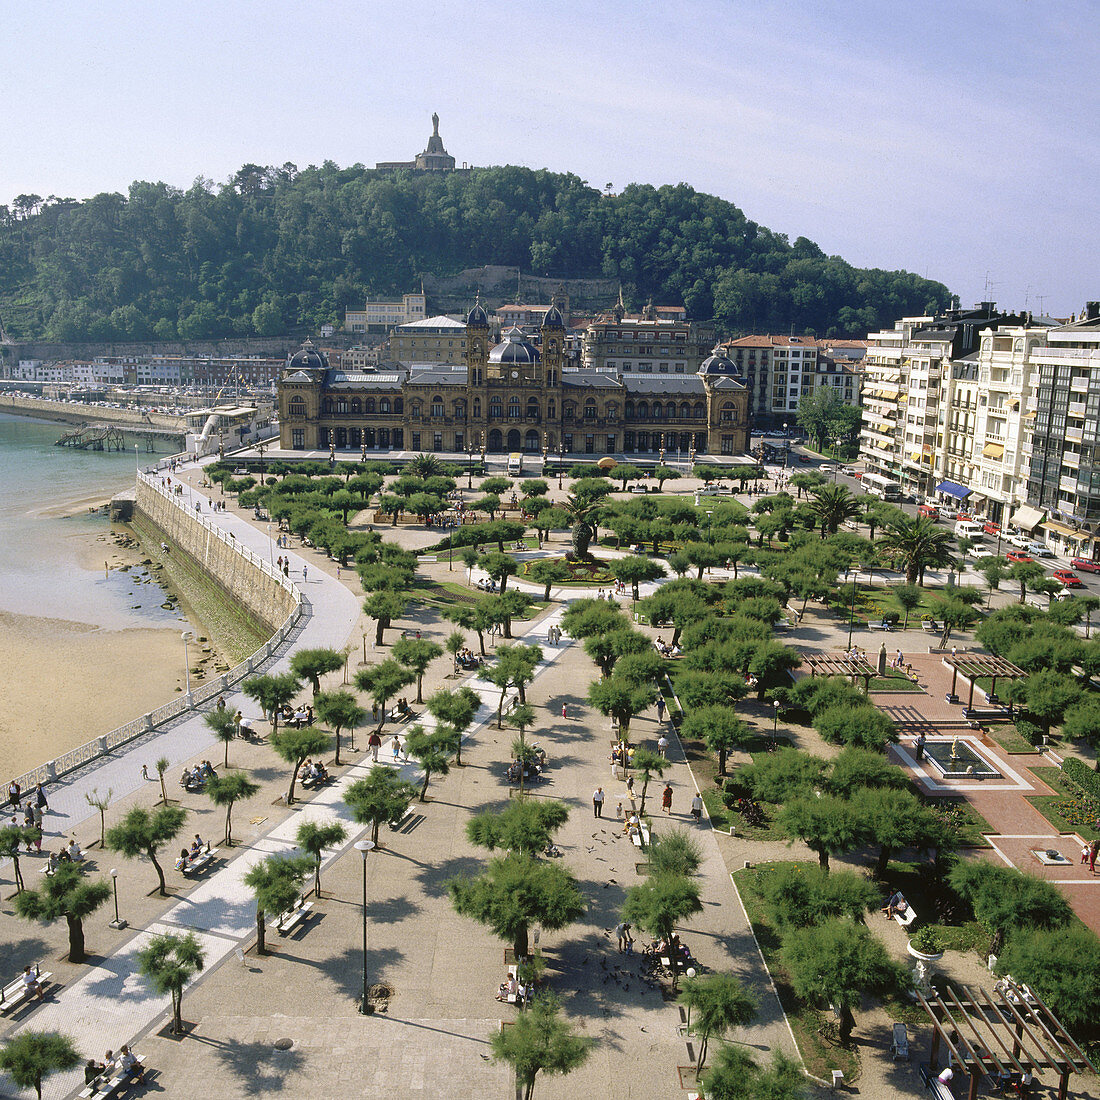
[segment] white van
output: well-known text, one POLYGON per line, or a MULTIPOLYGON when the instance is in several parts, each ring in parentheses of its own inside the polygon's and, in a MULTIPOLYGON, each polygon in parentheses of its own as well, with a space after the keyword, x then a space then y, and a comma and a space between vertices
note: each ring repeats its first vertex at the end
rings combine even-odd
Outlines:
POLYGON ((954 527, 954 535, 958 538, 967 538, 973 541, 982 541, 984 537, 984 524, 974 521, 958 521, 954 527))

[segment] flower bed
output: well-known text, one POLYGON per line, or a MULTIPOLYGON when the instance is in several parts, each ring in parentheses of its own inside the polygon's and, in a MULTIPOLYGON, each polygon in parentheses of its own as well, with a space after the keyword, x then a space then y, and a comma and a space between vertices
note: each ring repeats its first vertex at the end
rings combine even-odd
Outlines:
MULTIPOLYGON (((555 560, 565 565, 570 573, 570 580, 554 583, 556 584, 571 584, 587 586, 596 585, 608 585, 613 584, 615 579, 608 562, 593 558, 588 560, 575 560, 564 558, 538 560, 555 560)), ((523 575, 527 576, 534 561, 528 561, 523 568, 523 575)))

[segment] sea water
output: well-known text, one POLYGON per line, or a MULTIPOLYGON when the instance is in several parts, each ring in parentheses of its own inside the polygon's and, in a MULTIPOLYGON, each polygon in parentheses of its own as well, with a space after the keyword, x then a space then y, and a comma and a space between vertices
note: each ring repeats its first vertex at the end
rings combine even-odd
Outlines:
MULTIPOLYGON (((106 570, 101 559, 110 560, 111 542, 96 543, 96 538, 109 532, 108 522, 102 511, 91 513, 88 507, 134 485, 138 455, 132 446, 126 451, 85 451, 54 445, 67 429, 65 425, 0 414, 0 611, 85 623, 112 630, 134 627, 169 626, 180 621, 180 613, 163 608, 165 593, 142 569, 106 570)), ((139 455, 148 466, 150 458, 143 450, 139 455)))

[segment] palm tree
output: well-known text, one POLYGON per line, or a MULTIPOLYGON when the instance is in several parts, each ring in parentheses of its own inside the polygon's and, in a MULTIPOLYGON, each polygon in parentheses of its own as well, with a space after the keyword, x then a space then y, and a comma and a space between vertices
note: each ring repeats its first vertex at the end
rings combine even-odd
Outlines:
POLYGON ((591 541, 595 535, 600 502, 570 494, 561 506, 568 518, 568 522, 572 527, 572 551, 574 556, 580 559, 587 559, 589 555, 588 549, 591 541))
POLYGON ((843 486, 827 485, 811 491, 810 510, 815 516, 820 527, 822 539, 828 534, 835 534, 843 521, 857 517, 862 510, 861 503, 843 486))
POLYGON ((894 519, 886 525, 880 535, 879 546, 883 554, 904 566, 907 584, 918 584, 923 586, 925 570, 930 567, 939 568, 952 564, 952 534, 927 518, 902 516, 894 519))

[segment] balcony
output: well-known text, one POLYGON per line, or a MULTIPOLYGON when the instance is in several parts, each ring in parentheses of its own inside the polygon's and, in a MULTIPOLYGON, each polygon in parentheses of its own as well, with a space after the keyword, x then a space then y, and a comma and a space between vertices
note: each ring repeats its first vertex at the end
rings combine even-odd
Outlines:
POLYGON ((1065 433, 1064 437, 1066 441, 1080 444, 1083 439, 1083 429, 1079 427, 1067 427, 1065 433))
POLYGON ((1075 470, 1079 470, 1081 463, 1081 456, 1078 452, 1067 451, 1062 454, 1062 465, 1075 470))
POLYGON ((1078 392, 1087 392, 1089 385, 1089 381, 1088 377, 1082 376, 1071 377, 1070 386, 1071 391, 1078 392))
POLYGON ((1059 481, 1059 491, 1068 494, 1075 494, 1077 489, 1077 478, 1073 476, 1062 476, 1059 481))
POLYGON ((1082 401, 1077 402, 1071 402, 1068 407, 1068 416, 1081 419, 1085 416, 1086 403, 1082 401))

